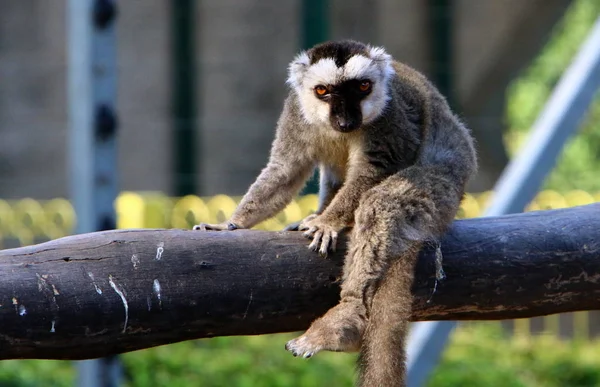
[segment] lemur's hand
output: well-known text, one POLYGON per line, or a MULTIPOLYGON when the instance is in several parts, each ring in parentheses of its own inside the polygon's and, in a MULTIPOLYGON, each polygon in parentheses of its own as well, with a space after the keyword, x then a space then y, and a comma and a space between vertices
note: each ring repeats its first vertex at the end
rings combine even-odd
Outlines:
POLYGON ((194 226, 192 230, 205 231, 215 231, 232 230, 239 229, 240 227, 233 223, 229 222, 222 222, 224 223, 214 224, 201 223, 199 224, 194 226))
POLYGON ((308 238, 312 238, 312 242, 310 243, 309 248, 314 251, 318 251, 320 255, 326 257, 329 250, 331 251, 335 251, 337 242, 338 234, 344 227, 327 220, 322 215, 317 215, 308 220, 308 218, 301 222, 298 228, 300 230, 306 230, 303 235, 308 238))

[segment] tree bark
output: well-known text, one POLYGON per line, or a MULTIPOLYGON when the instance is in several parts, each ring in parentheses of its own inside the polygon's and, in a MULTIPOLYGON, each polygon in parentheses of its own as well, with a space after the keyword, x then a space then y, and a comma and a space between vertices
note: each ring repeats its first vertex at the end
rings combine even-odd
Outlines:
MULTIPOLYGON (((339 252, 324 259, 306 248, 308 243, 299 232, 266 232, 242 230, 230 232, 204 232, 181 230, 119 230, 72 236, 33 246, 0 251, 0 359, 22 358, 77 359, 93 358, 191 339, 227 335, 249 335, 302 330, 337 302, 345 242, 341 240, 339 252)), ((600 308, 600 204, 580 207, 499 217, 456 221, 441 243, 446 279, 435 283, 434 246, 425 247, 418 264, 414 289, 414 320, 509 319, 600 308)))

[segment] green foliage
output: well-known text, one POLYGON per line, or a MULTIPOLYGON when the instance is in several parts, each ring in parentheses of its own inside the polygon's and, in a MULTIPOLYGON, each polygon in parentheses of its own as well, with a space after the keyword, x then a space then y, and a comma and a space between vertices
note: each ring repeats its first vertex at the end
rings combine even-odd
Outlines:
MULTIPOLYGON (((199 386, 273 387, 352 386, 355 374, 355 355, 335 353, 322 353, 310 360, 294 358, 282 349, 284 344, 293 334, 279 334, 250 337, 227 337, 184 342, 126 354, 122 356, 128 380, 123 387, 176 387, 199 386)), ((549 335, 524 338, 507 336, 498 323, 480 323, 462 324, 455 332, 439 366, 428 382, 428 387, 591 387, 600 385, 600 341, 563 341, 549 335)), ((71 362, 53 361, 0 361, 0 387, 74 387, 75 373, 71 362)))
POLYGON ((70 362, 43 360, 11 360, 0 362, 0 386, 5 387, 73 387, 75 384, 75 371, 70 362))
POLYGON ((297 386, 301 387, 324 386, 353 386, 355 355, 328 353, 319 354, 318 358, 308 360, 295 358, 283 349, 285 342, 294 336, 289 334, 278 334, 250 337, 238 337, 216 338, 175 344, 170 346, 160 347, 129 354, 123 356, 128 372, 128 380, 127 387, 140 387, 159 386, 184 387, 196 385, 205 387, 236 386, 242 387, 263 386, 273 387, 278 386, 297 386))
MULTIPOLYGON (((555 30, 549 43, 522 76, 513 82, 507 93, 507 116, 508 130, 506 134, 506 140, 509 151, 514 154, 524 142, 531 127, 561 75, 571 62, 595 21, 600 14, 600 1, 592 0, 576 0, 555 30)), ((579 134, 569 142, 558 161, 557 166, 546 181, 545 189, 554 189, 561 192, 574 189, 596 191, 600 189, 600 181, 597 177, 600 166, 600 97, 596 99, 583 122, 579 134)))
POLYGON ((562 341, 551 335, 544 335, 527 338, 507 338, 499 323, 474 323, 461 326, 452 336, 452 342, 445 354, 441 363, 429 381, 428 387, 474 387, 479 386, 496 387, 591 387, 600 385, 600 353, 597 342, 562 341))

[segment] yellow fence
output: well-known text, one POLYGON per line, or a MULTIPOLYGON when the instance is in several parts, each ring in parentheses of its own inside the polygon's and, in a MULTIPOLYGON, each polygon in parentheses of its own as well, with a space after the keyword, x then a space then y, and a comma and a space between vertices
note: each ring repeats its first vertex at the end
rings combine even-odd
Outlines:
MULTIPOLYGON (((123 192, 116 201, 116 207, 119 228, 140 228, 144 227, 173 228, 189 228, 198 222, 217 223, 227 220, 235 209, 240 198, 221 195, 205 198, 194 196, 188 196, 173 199, 159 194, 142 194, 130 192, 123 192)), ((542 191, 528 207, 527 210, 562 208, 593 203, 600 201, 600 193, 590 194, 584 191, 572 191, 562 195, 554 191, 542 191)), ((298 198, 289 205, 277 216, 260 224, 256 228, 266 230, 281 230, 285 225, 299 220, 310 214, 316 210, 318 201, 317 195, 307 195, 298 198)), ((483 211, 491 197, 490 191, 479 194, 467 194, 462 203, 458 216, 460 218, 478 217, 483 211)))
MULTIPOLYGON (((194 224, 201 222, 213 223, 226 220, 234 210, 240 198, 221 195, 204 198, 196 196, 187 196, 180 198, 173 198, 157 193, 122 192, 115 201, 118 228, 189 228, 194 224)), ((27 245, 35 241, 53 239, 71 234, 76 223, 76 214, 69 201, 62 199, 42 201, 26 198, 12 201, 0 200, 0 249, 4 240, 10 239, 19 245, 27 245)), ((592 194, 582 191, 573 191, 563 194, 552 191, 542 191, 526 210, 561 208, 592 203, 600 201, 600 193, 592 194)), ((316 210, 318 199, 316 195, 306 195, 296 199, 279 215, 260 224, 257 228, 267 230, 280 230, 286 225, 301 219, 316 210)), ((493 194, 486 192, 479 194, 468 194, 463 201, 458 217, 467 218, 479 216, 493 194)))

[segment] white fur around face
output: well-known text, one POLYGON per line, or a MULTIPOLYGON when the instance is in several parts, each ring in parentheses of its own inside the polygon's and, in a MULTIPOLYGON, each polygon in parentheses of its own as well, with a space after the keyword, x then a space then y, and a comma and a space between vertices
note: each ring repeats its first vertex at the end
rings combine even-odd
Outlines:
POLYGON ((330 58, 322 59, 312 65, 306 52, 299 54, 290 65, 288 81, 298 95, 304 119, 310 124, 321 124, 329 122, 329 104, 317 98, 314 94, 314 88, 318 85, 334 85, 347 80, 356 79, 369 79, 373 84, 372 92, 361 102, 364 124, 371 122, 382 113, 390 97, 387 92, 388 81, 394 72, 391 56, 382 48, 376 47, 369 47, 369 57, 362 55, 356 55, 350 58, 343 67, 337 67, 334 60, 330 58))
POLYGON ((310 60, 306 52, 302 52, 297 55, 288 67, 288 72, 289 76, 287 81, 292 87, 297 88, 301 86, 302 80, 307 69, 310 63, 310 60))

